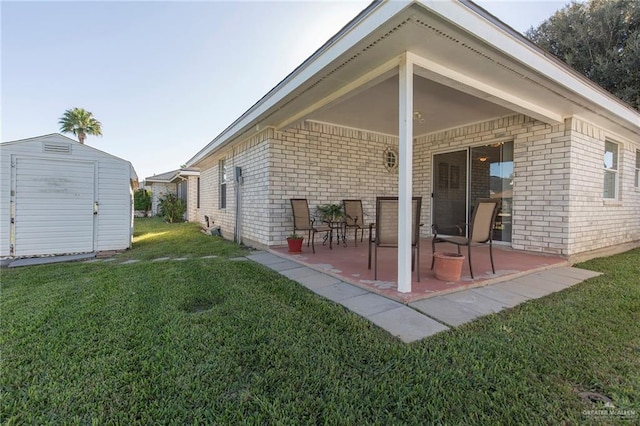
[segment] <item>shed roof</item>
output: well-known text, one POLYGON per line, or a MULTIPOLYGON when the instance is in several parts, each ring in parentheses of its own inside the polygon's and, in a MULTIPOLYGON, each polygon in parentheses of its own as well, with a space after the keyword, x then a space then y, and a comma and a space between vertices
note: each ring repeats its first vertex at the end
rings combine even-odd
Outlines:
POLYGON ((112 158, 126 163, 129 165, 130 173, 130 179, 132 187, 136 188, 138 184, 138 176, 131 162, 103 151, 79 142, 62 134, 56 133, 51 133, 34 137, 0 143, 0 148, 7 149, 13 146, 21 144, 40 143, 52 143, 69 144, 75 148, 72 149, 81 149, 93 152, 95 155, 112 158))

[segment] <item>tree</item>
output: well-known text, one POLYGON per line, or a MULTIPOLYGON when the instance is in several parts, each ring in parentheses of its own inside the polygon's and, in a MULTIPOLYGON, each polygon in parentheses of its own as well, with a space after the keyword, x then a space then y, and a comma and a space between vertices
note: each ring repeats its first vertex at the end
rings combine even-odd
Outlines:
POLYGON ((78 137, 79 142, 83 144, 86 137, 86 135, 102 136, 101 123, 95 118, 94 118, 92 113, 80 108, 67 109, 58 122, 60 129, 63 133, 72 133, 78 137))
POLYGON ((640 110, 640 2, 636 0, 590 0, 584 3, 570 3, 536 28, 531 28, 525 35, 539 46, 553 54, 581 73, 635 108, 640 110))
POLYGON ((151 195, 151 191, 142 188, 134 191, 134 210, 139 211, 143 211, 145 216, 146 217, 152 205, 151 195))

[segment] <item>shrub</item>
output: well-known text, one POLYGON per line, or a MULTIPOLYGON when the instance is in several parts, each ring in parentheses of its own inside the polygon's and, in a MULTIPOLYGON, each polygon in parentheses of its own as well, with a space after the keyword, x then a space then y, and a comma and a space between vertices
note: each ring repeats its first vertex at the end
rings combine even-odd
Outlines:
POLYGON ((159 200, 160 206, 160 214, 167 222, 172 223, 178 221, 182 221, 184 213, 186 212, 187 207, 185 201, 172 194, 167 194, 165 197, 159 200))
POLYGON ((151 208, 151 191, 144 189, 139 189, 134 192, 134 210, 144 211, 146 215, 151 208))

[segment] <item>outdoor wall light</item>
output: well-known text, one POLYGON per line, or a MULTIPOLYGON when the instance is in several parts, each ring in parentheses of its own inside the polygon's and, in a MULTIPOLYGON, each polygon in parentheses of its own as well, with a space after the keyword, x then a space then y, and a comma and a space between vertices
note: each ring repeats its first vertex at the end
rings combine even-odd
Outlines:
POLYGON ((484 155, 483 155, 479 157, 478 156, 478 160, 481 162, 486 162, 488 159, 488 157, 484 155))

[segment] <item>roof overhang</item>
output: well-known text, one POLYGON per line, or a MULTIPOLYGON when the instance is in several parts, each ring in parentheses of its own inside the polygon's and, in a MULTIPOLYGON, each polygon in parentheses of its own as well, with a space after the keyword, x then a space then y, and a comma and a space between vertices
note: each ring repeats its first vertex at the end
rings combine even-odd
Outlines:
POLYGON ((630 107, 544 51, 471 1, 403 1, 374 2, 218 136, 186 163, 192 167, 219 148, 268 128, 285 129, 303 120, 312 120, 388 134, 398 135, 398 64, 408 54, 414 66, 414 108, 424 119, 414 125, 414 136, 517 113, 521 113, 553 125, 575 115, 629 138, 637 138, 640 133, 640 114, 630 107))
POLYGON ((163 173, 161 174, 145 178, 145 182, 150 183, 176 183, 180 182, 184 180, 190 176, 200 176, 200 171, 196 169, 186 168, 163 173))

